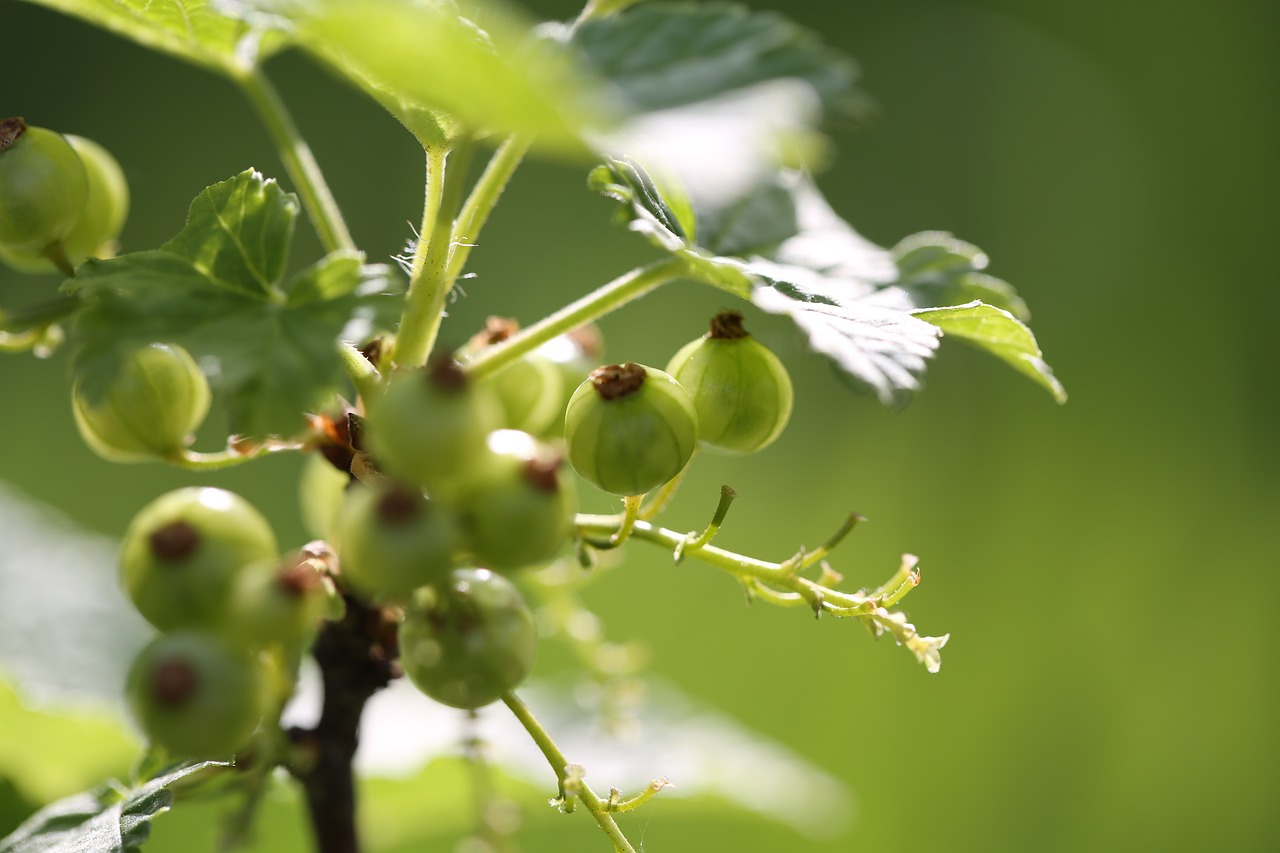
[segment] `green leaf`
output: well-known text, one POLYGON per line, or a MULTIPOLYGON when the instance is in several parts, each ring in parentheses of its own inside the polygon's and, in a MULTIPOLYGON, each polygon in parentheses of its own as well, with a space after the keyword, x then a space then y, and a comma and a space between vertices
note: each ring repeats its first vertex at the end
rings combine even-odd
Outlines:
POLYGON ((1066 391, 1043 359, 1041 351, 1031 331, 1008 311, 976 301, 964 305, 915 311, 914 315, 938 327, 946 335, 953 335, 997 356, 1047 389, 1060 404, 1067 401, 1066 391))
POLYGON ((320 0, 312 5, 285 3, 282 8, 295 22, 300 43, 383 104, 428 146, 445 146, 465 127, 477 132, 517 133, 537 137, 537 144, 545 149, 586 154, 581 139, 586 128, 605 126, 604 117, 610 113, 571 54, 560 42, 534 33, 528 21, 500 3, 473 4, 480 20, 468 19, 452 0, 399 0, 320 0))
POLYGON ((749 191, 726 203, 693 196, 694 228, 680 224, 662 188, 637 161, 613 159, 593 172, 589 185, 622 205, 617 215, 620 224, 686 261, 693 277, 749 300, 765 311, 790 317, 804 334, 811 348, 831 359, 847 378, 889 406, 903 405, 921 386, 921 378, 944 330, 974 338, 1021 370, 1037 377, 1059 400, 1066 399, 1026 328, 1011 312, 1025 313, 1025 306, 1010 286, 979 271, 987 262, 981 251, 946 234, 927 233, 906 239, 892 252, 867 241, 835 213, 806 175, 790 171, 759 182, 749 191), (977 297, 991 298, 997 306, 982 304, 982 313, 926 314, 919 309, 972 301, 977 297), (996 312, 1015 326, 998 325, 987 311, 996 312))
POLYGON ((725 3, 653 3, 641 4, 622 13, 585 21, 572 36, 594 70, 621 92, 636 113, 663 110, 709 100, 770 81, 787 80, 804 82, 828 111, 849 111, 860 103, 852 88, 858 72, 853 62, 827 47, 813 34, 780 15, 770 12, 754 12, 740 5, 725 3))
POLYGON ((982 272, 988 263, 987 255, 975 246, 944 232, 923 232, 903 239, 892 251, 899 273, 896 286, 905 291, 914 306, 918 308, 953 305, 978 300, 1005 310, 1024 322, 1030 319, 1030 313, 1025 303, 1008 283, 982 272))
POLYGON ((46 0, 27 0, 83 20, 148 47, 207 68, 234 76, 242 75, 285 46, 286 39, 270 17, 251 13, 245 15, 237 5, 216 0, 46 0))
POLYGON ((0 853, 135 853, 150 836, 152 819, 172 806, 173 796, 168 787, 185 777, 209 767, 227 766, 225 762, 207 761, 178 765, 155 777, 127 786, 117 782, 108 783, 96 789, 60 800, 40 810, 0 843, 0 853))
POLYGON ((85 264, 74 284, 86 303, 74 331, 78 341, 77 370, 90 372, 103 367, 112 348, 156 342, 176 343, 190 350, 225 394, 232 430, 241 435, 294 434, 304 425, 303 414, 323 405, 340 384, 344 370, 334 342, 358 338, 392 322, 402 304, 399 294, 391 293, 387 267, 365 265, 360 254, 335 252, 288 281, 281 281, 298 209, 296 199, 252 170, 205 190, 193 201, 185 229, 161 248, 85 264))

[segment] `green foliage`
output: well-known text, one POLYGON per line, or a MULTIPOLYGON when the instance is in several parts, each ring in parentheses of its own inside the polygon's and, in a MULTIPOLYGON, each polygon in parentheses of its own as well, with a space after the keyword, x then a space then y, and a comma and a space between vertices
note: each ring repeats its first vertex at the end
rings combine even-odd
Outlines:
POLYGON ((919 303, 985 296, 1025 314, 1025 307, 1007 284, 978 273, 986 259, 978 250, 942 234, 931 233, 904 240, 897 255, 867 241, 833 211, 806 175, 787 172, 761 183, 728 204, 701 205, 692 199, 693 227, 681 222, 666 199, 669 194, 639 163, 616 160, 592 172, 592 187, 621 204, 617 222, 664 250, 687 261, 690 275, 751 300, 760 309, 792 318, 814 350, 828 357, 857 385, 873 392, 884 404, 903 405, 920 387, 920 379, 945 330, 995 352, 1048 388, 1060 402, 1066 398, 1036 346, 1034 336, 1011 312, 993 307, 983 318, 1001 318, 996 335, 957 332, 974 324, 959 322, 964 313, 918 311, 919 303))
POLYGON ((823 45, 814 35, 776 13, 752 12, 741 6, 719 2, 698 4, 647 2, 619 14, 587 20, 573 34, 573 44, 582 50, 591 68, 620 91, 634 111, 645 112, 699 103, 770 81, 787 80, 802 81, 829 111, 845 112, 860 101, 852 92, 857 70, 851 61, 823 45))
POLYGON ((147 0, 28 0, 76 17, 149 47, 213 70, 233 75, 243 74, 285 45, 282 34, 272 29, 269 18, 250 16, 240 18, 228 13, 235 5, 214 0, 168 0, 158 3, 147 0))
MULTIPOLYGON (((752 601, 855 621, 906 648, 931 673, 951 635, 923 636, 896 606, 921 580, 916 557, 908 554, 883 584, 849 591, 826 558, 861 518, 853 513, 826 542, 776 563, 712 545, 736 493, 724 486, 714 516, 701 533, 659 524, 706 425, 705 444, 745 454, 773 441, 789 416, 793 392, 783 363, 760 344, 682 372, 698 402, 669 374, 631 362, 597 369, 565 403, 552 364, 534 361, 540 348, 670 282, 689 278, 792 321, 811 347, 887 405, 909 400, 944 334, 989 350, 1065 400, 1028 327, 1026 307, 1008 284, 987 275, 982 252, 945 234, 917 234, 888 251, 863 238, 825 202, 809 172, 824 159, 817 123, 856 112, 855 66, 782 17, 727 4, 591 2, 573 24, 537 26, 497 0, 235 0, 146 4, 65 1, 46 4, 233 79, 260 113, 298 196, 251 170, 205 189, 192 203, 185 226, 162 247, 72 265, 45 252, 70 279, 62 298, 0 315, 4 349, 49 351, 65 321, 72 340, 80 419, 97 433, 163 430, 140 443, 143 454, 195 470, 242 463, 272 451, 316 452, 338 471, 307 513, 314 526, 337 541, 308 543, 281 563, 272 526, 231 493, 207 488, 175 491, 144 508, 127 533, 119 566, 137 610, 166 632, 140 654, 127 684, 130 706, 149 740, 168 754, 204 757, 243 748, 251 761, 229 786, 242 800, 222 843, 245 837, 279 767, 325 803, 312 815, 318 832, 353 836, 337 845, 354 849, 354 799, 337 794, 350 771, 365 702, 402 673, 439 704, 470 710, 502 700, 549 764, 560 810, 586 809, 618 852, 634 850, 615 817, 643 805, 667 784, 656 780, 632 797, 596 794, 515 690, 530 673, 537 641, 533 612, 514 582, 489 570, 526 571, 521 582, 540 597, 548 633, 567 642, 607 692, 631 664, 608 659, 590 613, 575 602, 570 579, 608 553, 638 541, 731 575, 752 601), (522 330, 476 341, 457 357, 435 346, 458 280, 490 212, 526 151, 595 163, 590 186, 618 202, 617 222, 645 237, 661 255, 522 330), (365 263, 310 151, 259 65, 287 46, 301 47, 390 111, 426 150, 427 178, 420 232, 399 259, 410 283, 403 294, 385 267, 365 263), (190 351, 182 366, 201 393, 182 395, 144 370, 143 390, 92 422, 83 401, 110 384, 119 360, 162 343, 190 351), (574 514, 576 491, 556 449, 506 429, 495 393, 510 400, 505 425, 549 430, 558 412, 532 410, 527 395, 564 404, 564 447, 576 472, 624 501, 619 515, 574 514), (311 642, 326 688, 320 724, 286 731, 281 719, 311 642), (225 453, 192 453, 184 443, 205 412, 207 374, 232 434, 225 453), (293 227, 304 209, 329 255, 291 273, 293 227), (476 138, 507 137, 465 196, 476 138)), ((201 765, 78 796, 39 813, 0 847, 0 853, 51 848, 133 850, 147 838, 149 818, 170 804, 169 786, 201 765)), ((113 451, 139 451, 112 435, 113 451)))
POLYGON ((109 782, 92 791, 72 796, 46 806, 26 821, 13 833, 0 841, 0 853, 76 853, 81 850, 96 853, 136 853, 150 837, 152 819, 170 808, 173 802, 170 786, 184 778, 207 768, 226 765, 221 762, 206 761, 179 765, 147 778, 134 780, 129 784, 109 782))
POLYGON ((286 280, 284 270, 297 213, 297 202, 275 183, 250 170, 202 192, 193 203, 184 230, 159 249, 133 253, 105 261, 90 261, 76 278, 74 292, 85 302, 74 331, 78 368, 87 378, 110 362, 111 352, 165 340, 185 347, 213 373, 235 433, 254 436, 298 434, 303 425, 303 413, 319 408, 339 386, 344 367, 336 346, 339 337, 382 323, 400 306, 384 267, 365 265, 360 254, 336 252, 286 280))

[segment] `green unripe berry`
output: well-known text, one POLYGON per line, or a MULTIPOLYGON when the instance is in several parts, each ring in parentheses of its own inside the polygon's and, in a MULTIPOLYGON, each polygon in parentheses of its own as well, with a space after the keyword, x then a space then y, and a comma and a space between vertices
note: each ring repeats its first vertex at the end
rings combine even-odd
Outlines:
MULTIPOLYGON (((486 375, 478 384, 488 390, 499 403, 503 411, 502 427, 532 433, 539 434, 550 428, 562 415, 563 381, 557 366, 537 351, 522 356, 495 373, 486 375)), ((487 321, 485 330, 475 336, 467 347, 468 351, 474 353, 505 340, 518 330, 518 324, 513 320, 491 316, 487 321)))
POLYGON ((415 589, 438 580, 448 572, 464 545, 457 516, 451 508, 439 501, 426 499, 419 491, 396 484, 390 484, 379 488, 355 487, 349 490, 337 527, 339 560, 343 577, 353 589, 375 597, 405 597, 415 589))
POLYGON ((304 462, 299 478, 299 502, 303 524, 309 535, 326 540, 337 542, 336 526, 345 501, 346 490, 351 482, 351 477, 338 469, 319 453, 310 453, 304 462))
POLYGON ((569 462, 580 475, 606 492, 626 496, 641 495, 677 476, 691 458, 698 439, 697 414, 689 396, 676 380, 663 371, 633 363, 600 367, 576 390, 567 407, 565 433, 569 462))
POLYGON ((76 152, 62 135, 46 129, 27 126, 20 117, 0 120, 0 245, 17 252, 40 253, 65 239, 84 209, 88 192, 86 170, 76 152))
POLYGON ((268 690, 263 670, 247 651, 233 647, 210 635, 191 632, 157 636, 140 653, 128 674, 127 697, 133 716, 150 741, 179 757, 210 758, 225 756, 243 747, 260 723, 265 710, 268 690))
POLYGON ((125 534, 120 553, 121 583, 140 614, 161 631, 172 631, 184 628, 214 628, 222 622, 234 581, 244 571, 267 571, 279 553, 274 533, 265 518, 249 503, 232 492, 214 488, 192 487, 169 492, 150 503, 136 515, 125 534))
POLYGON ((410 680, 424 693, 439 702, 459 709, 475 709, 491 703, 523 682, 532 668, 536 649, 536 631, 533 614, 516 587, 505 578, 486 569, 456 569, 440 583, 419 592, 400 627, 398 637, 402 663, 410 680))
POLYGON ((689 393, 697 410, 700 441, 710 449, 732 454, 749 454, 766 447, 778 437, 788 422, 793 405, 793 388, 785 367, 773 352, 753 338, 742 328, 742 315, 737 312, 724 312, 711 319, 709 334, 691 342, 678 351, 666 369, 689 393))
POLYGON ((501 408, 486 388, 473 387, 454 360, 441 360, 427 368, 394 373, 383 396, 368 402, 367 437, 370 451, 380 467, 392 477, 424 487, 435 494, 451 490, 486 458, 485 436, 502 424, 501 408))
MULTIPOLYGON (((68 134, 64 137, 79 157, 86 171, 87 183, 86 201, 80 215, 62 242, 67 258, 74 267, 88 258, 106 258, 115 256, 116 243, 125 223, 129 206, 129 189, 123 170, 113 156, 99 144, 83 137, 68 134)), ((36 252, 21 252, 0 246, 0 259, 20 272, 35 273, 56 272, 57 268, 52 261, 36 252)))
POLYGON ((559 453, 539 443, 533 436, 514 430, 500 430, 489 434, 488 445, 494 457, 485 474, 470 482, 457 499, 471 552, 477 562, 495 570, 513 570, 547 561, 559 552, 569 537, 576 507, 576 489, 559 453))
POLYGON ((276 643, 294 644, 310 634, 328 614, 331 588, 322 571, 321 562, 302 553, 294 553, 282 561, 275 560, 249 566, 235 575, 218 632, 231 644, 253 649, 276 643))
POLYGON ((119 462, 147 461, 179 452, 185 447, 191 434, 204 420, 210 405, 210 390, 204 375, 186 350, 176 345, 156 343, 122 352, 110 360, 97 362, 91 371, 77 376, 72 393, 73 413, 82 438, 100 457, 119 462))

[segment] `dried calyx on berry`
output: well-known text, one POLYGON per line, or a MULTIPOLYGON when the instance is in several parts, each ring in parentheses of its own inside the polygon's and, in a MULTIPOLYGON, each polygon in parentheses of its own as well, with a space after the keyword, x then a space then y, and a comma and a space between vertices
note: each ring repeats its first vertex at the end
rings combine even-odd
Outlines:
POLYGON ((578 473, 604 491, 623 496, 641 495, 677 476, 691 458, 698 439, 697 414, 689 395, 671 375, 653 368, 630 362, 597 368, 575 392, 567 408, 565 433, 569 462, 578 473))
POLYGON ((667 370, 689 393, 697 410, 700 442, 709 449, 732 454, 752 453, 766 447, 779 436, 789 420, 793 401, 793 388, 786 369, 774 353, 743 329, 741 313, 726 310, 712 318, 708 334, 691 342, 678 351, 667 366, 667 370))

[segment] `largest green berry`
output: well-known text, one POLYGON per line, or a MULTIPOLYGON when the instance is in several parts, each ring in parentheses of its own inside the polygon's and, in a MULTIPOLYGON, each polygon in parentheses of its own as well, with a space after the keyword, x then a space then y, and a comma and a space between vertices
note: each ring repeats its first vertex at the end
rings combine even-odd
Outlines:
POLYGON ((235 578, 244 571, 272 572, 278 552, 276 538, 266 519, 251 505, 236 494, 221 489, 193 487, 167 493, 140 510, 126 531, 120 554, 120 573, 124 588, 142 616, 163 632, 189 627, 215 628, 222 622, 235 578))
POLYGON ((570 464, 579 474, 606 492, 627 496, 641 495, 675 477, 690 460, 698 439, 697 414, 688 394, 675 379, 663 371, 633 363, 598 368, 581 384, 570 400, 566 412, 565 438, 570 464))
POLYGON ((127 693, 132 714, 150 741, 178 756, 194 758, 222 757, 243 747, 262 719, 266 705, 267 687, 264 673, 250 654, 207 634, 186 632, 159 636, 141 651, 128 676, 127 693))
POLYGON ((86 171, 78 155, 62 135, 46 129, 27 126, 20 117, 0 120, 0 245, 18 252, 43 252, 66 238, 84 209, 88 191, 86 171))
POLYGON ((536 631, 531 610, 511 581, 486 569, 458 569, 440 583, 421 591, 407 614, 398 635, 402 663, 410 680, 429 697, 454 708, 473 709, 488 705, 523 682, 532 668, 536 647, 536 631))
POLYGON ((709 334, 682 347, 669 362, 667 370, 690 394, 697 409, 700 441, 709 448, 727 453, 746 454, 762 449, 776 439, 789 420, 793 401, 793 388, 786 369, 774 353, 751 336, 742 326, 742 315, 737 312, 722 312, 711 320, 709 334))
POLYGON ((210 390, 204 375, 186 350, 176 345, 156 344, 128 349, 108 361, 94 364, 91 371, 78 375, 72 391, 73 413, 83 439, 97 454, 114 461, 142 461, 177 453, 184 448, 191 433, 203 422, 210 405, 210 390))

